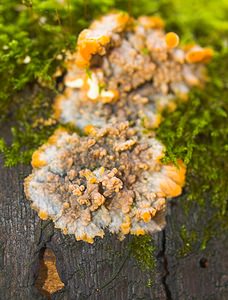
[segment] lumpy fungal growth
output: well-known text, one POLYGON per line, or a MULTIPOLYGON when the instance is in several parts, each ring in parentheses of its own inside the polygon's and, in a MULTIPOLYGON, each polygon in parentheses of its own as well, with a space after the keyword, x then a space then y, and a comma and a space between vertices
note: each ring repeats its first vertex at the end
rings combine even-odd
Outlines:
POLYGON ((98 21, 96 21, 79 35, 76 52, 68 55, 68 59, 66 63, 67 71, 65 78, 65 89, 62 95, 57 96, 54 107, 56 118, 63 123, 71 123, 86 131, 93 126, 103 127, 107 122, 114 123, 128 120, 136 125, 141 125, 148 129, 157 128, 161 121, 161 111, 166 107, 172 111, 176 106, 176 99, 186 100, 191 87, 203 85, 206 78, 204 64, 212 55, 212 49, 204 49, 197 45, 189 45, 185 47, 177 47, 179 43, 179 36, 173 32, 165 33, 163 29, 164 23, 160 18, 143 16, 135 20, 131 18, 125 13, 114 13, 103 17, 98 21))
POLYGON ((56 227, 61 229, 65 234, 74 234, 77 240, 82 240, 92 243, 95 237, 103 237, 106 230, 117 234, 121 240, 126 234, 142 235, 160 230, 165 226, 165 215, 167 199, 181 194, 185 179, 186 167, 180 159, 176 164, 162 164, 165 148, 156 138, 152 129, 158 127, 161 120, 160 114, 164 107, 174 110, 178 99, 186 100, 189 89, 193 86, 200 86, 205 80, 205 72, 203 64, 212 56, 212 51, 195 45, 177 49, 179 38, 174 32, 163 32, 164 23, 160 18, 143 16, 135 20, 131 18, 125 13, 112 13, 92 23, 89 29, 85 30, 79 35, 76 52, 67 56, 67 73, 64 79, 65 91, 55 99, 55 116, 63 123, 69 123, 82 131, 84 136, 58 129, 47 143, 34 152, 32 159, 33 173, 25 180, 25 193, 32 202, 32 207, 37 210, 41 219, 52 218, 56 227))
POLYGON ((142 137, 126 122, 115 126, 95 130, 86 137, 80 137, 76 133, 70 134, 63 130, 59 130, 49 139, 48 143, 44 145, 33 154, 32 162, 34 169, 32 174, 26 179, 25 188, 27 197, 32 200, 32 207, 37 210, 40 218, 45 219, 49 217, 55 222, 55 226, 65 233, 74 234, 77 240, 82 240, 92 243, 95 236, 103 237, 105 229, 118 234, 121 240, 128 233, 140 235, 157 231, 163 228, 165 223, 164 215, 167 198, 180 195, 185 179, 185 166, 179 160, 179 166, 169 165, 163 165, 160 161, 164 154, 164 147, 154 138, 142 137))

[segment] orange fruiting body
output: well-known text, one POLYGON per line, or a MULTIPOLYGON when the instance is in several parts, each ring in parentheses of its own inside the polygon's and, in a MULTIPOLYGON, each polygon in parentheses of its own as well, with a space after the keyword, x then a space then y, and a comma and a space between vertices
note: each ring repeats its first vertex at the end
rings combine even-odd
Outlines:
POLYGON ((38 150, 34 152, 32 156, 32 161, 31 163, 33 168, 38 168, 42 167, 46 165, 46 162, 40 158, 40 154, 41 154, 39 150, 38 150))
POLYGON ((179 43, 179 38, 177 34, 173 32, 170 32, 166 34, 165 37, 166 43, 168 48, 175 48, 179 43))
POLYGON ((43 211, 39 211, 38 216, 41 218, 39 219, 46 220, 48 219, 48 215, 47 212, 43 211))

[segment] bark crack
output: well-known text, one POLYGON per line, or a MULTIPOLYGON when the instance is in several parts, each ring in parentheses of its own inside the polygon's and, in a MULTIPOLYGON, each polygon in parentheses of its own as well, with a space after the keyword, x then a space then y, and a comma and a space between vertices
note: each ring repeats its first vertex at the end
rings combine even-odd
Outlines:
POLYGON ((167 278, 169 275, 168 262, 166 254, 166 232, 167 231, 163 230, 162 235, 162 248, 161 255, 163 259, 164 274, 162 278, 162 284, 163 284, 167 300, 173 300, 172 296, 171 291, 167 282, 167 278))

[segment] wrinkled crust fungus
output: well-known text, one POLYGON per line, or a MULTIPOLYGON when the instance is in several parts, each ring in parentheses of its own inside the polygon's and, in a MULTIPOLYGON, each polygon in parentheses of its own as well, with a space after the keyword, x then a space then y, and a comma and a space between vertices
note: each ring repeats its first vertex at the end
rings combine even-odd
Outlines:
POLYGON ((42 220, 49 218, 66 234, 74 234, 77 240, 93 243, 95 237, 103 237, 106 230, 117 234, 121 240, 128 234, 142 235, 160 230, 165 226, 165 215, 167 199, 181 194, 185 179, 186 167, 180 159, 174 164, 163 165, 161 161, 164 156, 165 148, 155 137, 153 129, 158 127, 161 121, 161 112, 165 107, 172 111, 176 106, 176 98, 186 100, 190 87, 203 85, 206 79, 204 65, 213 54, 211 49, 204 49, 196 45, 177 48, 179 41, 177 34, 170 32, 166 34, 163 30, 164 22, 158 17, 149 17, 143 16, 135 20, 131 18, 125 13, 111 13, 92 23, 89 29, 83 30, 79 36, 75 53, 68 54, 66 63, 67 73, 64 79, 65 91, 55 99, 54 108, 55 116, 60 122, 73 125, 82 132, 83 137, 60 128, 49 138, 48 142, 35 151, 32 158, 33 173, 25 180, 25 193, 42 220))
POLYGON ((165 215, 166 199, 180 195, 185 179, 185 165, 179 160, 178 166, 161 164, 161 159, 164 154, 164 146, 154 138, 145 137, 137 133, 135 129, 129 126, 128 121, 115 126, 107 126, 102 129, 97 129, 87 136, 81 137, 75 133, 70 134, 62 130, 57 130, 47 143, 33 154, 33 173, 25 180, 25 189, 27 197, 32 201, 32 207, 37 210, 40 218, 45 219, 50 218, 55 222, 55 226, 65 233, 74 234, 77 240, 82 240, 92 243, 96 236, 103 237, 105 229, 117 234, 121 240, 127 234, 141 235, 154 232, 162 229, 165 223, 165 215))
POLYGON ((125 13, 113 13, 103 17, 97 21, 93 22, 89 29, 83 30, 79 36, 75 53, 69 53, 66 63, 67 72, 64 83, 65 87, 63 94, 57 97, 54 105, 55 117, 63 123, 71 123, 83 130, 89 125, 101 127, 108 122, 114 123, 128 120, 149 129, 157 128, 161 120, 161 112, 165 107, 172 111, 176 108, 176 99, 186 100, 191 87, 203 85, 206 79, 204 64, 210 59, 213 53, 211 49, 194 45, 178 48, 179 38, 177 34, 173 32, 165 33, 163 29, 164 23, 160 18, 143 16, 135 20, 131 18, 125 13))

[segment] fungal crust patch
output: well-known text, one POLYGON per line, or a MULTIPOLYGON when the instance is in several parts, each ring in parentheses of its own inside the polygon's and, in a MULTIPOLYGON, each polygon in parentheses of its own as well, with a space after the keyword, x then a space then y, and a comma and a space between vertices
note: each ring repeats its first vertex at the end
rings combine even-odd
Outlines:
POLYGON ((56 227, 61 229, 64 234, 74 234, 76 239, 92 243, 95 237, 103 237, 106 231, 116 234, 121 240, 128 234, 141 235, 158 231, 164 227, 167 199, 181 195, 184 186, 186 169, 184 163, 179 159, 176 164, 163 165, 162 160, 166 148, 156 138, 155 130, 162 120, 162 112, 166 107, 170 112, 174 110, 179 101, 187 101, 189 89, 195 86, 202 86, 206 80, 204 64, 210 59, 213 53, 211 49, 204 49, 197 45, 179 47, 179 37, 174 32, 164 33, 164 21, 157 16, 152 17, 142 16, 135 20, 125 13, 111 13, 92 23, 89 29, 83 30, 79 36, 75 53, 69 54, 66 62, 67 72, 64 81, 65 88, 62 94, 56 97, 54 107, 55 118, 63 124, 70 124, 79 129, 83 134, 70 133, 64 129, 59 129, 49 138, 48 142, 35 151, 32 158, 33 173, 25 180, 25 192, 41 219, 52 218, 56 227))

